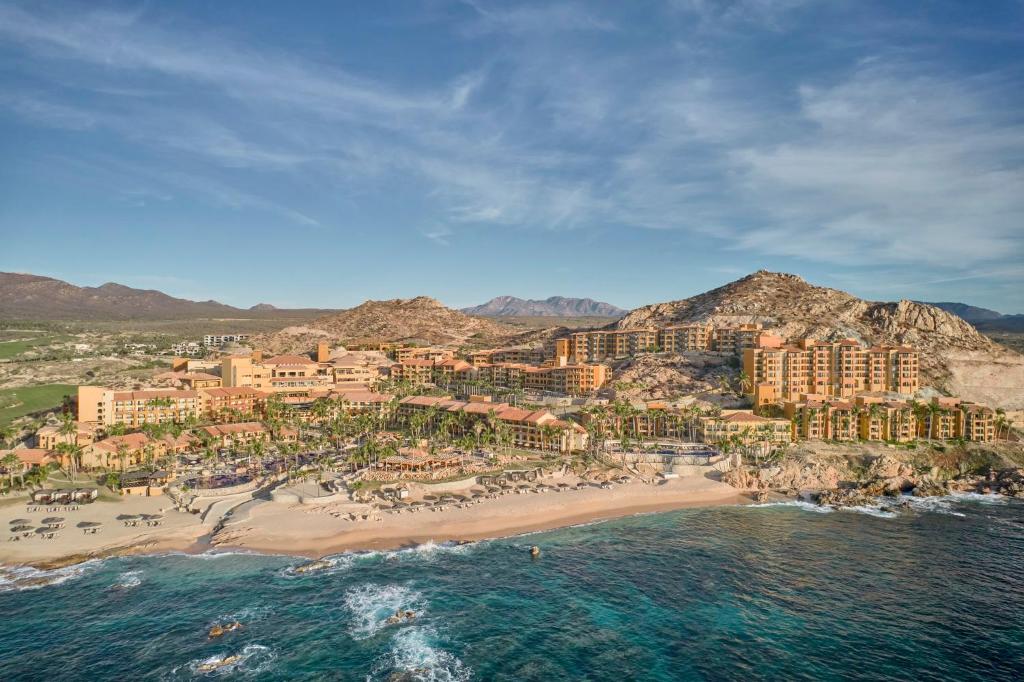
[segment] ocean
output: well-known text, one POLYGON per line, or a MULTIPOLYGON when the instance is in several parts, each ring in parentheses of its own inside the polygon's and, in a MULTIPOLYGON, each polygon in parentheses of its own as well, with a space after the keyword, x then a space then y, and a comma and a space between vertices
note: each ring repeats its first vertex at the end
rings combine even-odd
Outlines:
POLYGON ((915 508, 891 515, 876 509, 826 512, 798 504, 693 509, 628 518, 468 545, 428 545, 391 552, 354 553, 332 557, 330 569, 296 575, 299 558, 234 553, 116 558, 44 573, 23 569, 20 580, 0 583, 0 680, 186 680, 190 679, 317 680, 1018 680, 1024 678, 1024 503, 991 497, 965 496, 915 501, 915 508), (210 641, 209 627, 238 619, 244 628, 210 641), (398 625, 385 622, 396 609, 413 610, 416 618, 398 625), (202 664, 232 654, 233 664, 207 672, 202 664), (539 559, 528 556, 531 544, 542 548, 539 559), (27 589, 27 578, 50 584, 27 589))

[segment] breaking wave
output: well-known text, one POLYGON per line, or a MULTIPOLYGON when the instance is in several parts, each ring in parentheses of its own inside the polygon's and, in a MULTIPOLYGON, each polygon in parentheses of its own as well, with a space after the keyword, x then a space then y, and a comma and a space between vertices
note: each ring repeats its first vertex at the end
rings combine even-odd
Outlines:
POLYGON ((426 604, 421 593, 405 585, 384 585, 366 584, 348 590, 344 597, 344 604, 353 617, 349 631, 353 639, 361 640, 371 637, 387 626, 386 620, 400 610, 413 610, 417 619, 421 619, 425 610, 426 604))
POLYGON ((104 560, 100 559, 93 559, 77 564, 55 569, 38 569, 30 566, 0 567, 0 593, 37 589, 43 587, 61 584, 81 577, 88 571, 98 566, 104 560))
POLYGON ((226 676, 255 677, 269 670, 277 656, 271 648, 258 644, 250 644, 237 652, 227 652, 200 659, 195 659, 172 670, 166 679, 176 680, 222 677, 226 676))
POLYGON ((376 662, 371 671, 370 679, 381 680, 402 680, 412 682, 463 682, 472 678, 472 670, 453 654, 437 646, 437 633, 431 628, 417 627, 403 630, 394 636, 390 650, 376 662))

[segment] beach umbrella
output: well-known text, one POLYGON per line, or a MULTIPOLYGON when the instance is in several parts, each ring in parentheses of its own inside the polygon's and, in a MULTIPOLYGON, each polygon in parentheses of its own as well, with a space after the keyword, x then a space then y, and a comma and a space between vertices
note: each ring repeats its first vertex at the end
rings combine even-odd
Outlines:
POLYGON ((43 519, 41 523, 48 524, 54 524, 63 522, 65 519, 62 517, 49 517, 43 519))
POLYGON ((568 484, 563 482, 557 484, 559 488, 565 488, 572 487, 568 484))
POLYGON ((430 500, 432 501, 437 499, 437 496, 432 494, 427 494, 423 496, 424 501, 425 500, 430 500))
POLYGON ((138 520, 141 516, 137 514, 122 514, 117 516, 117 520, 127 521, 132 520, 138 520))
POLYGON ((34 527, 30 525, 19 525, 11 528, 11 531, 17 533, 29 531, 33 530, 34 527))
POLYGON ((38 527, 40 528, 36 528, 35 533, 38 534, 44 534, 49 533, 54 531, 51 528, 47 527, 38 527))
POLYGON ((21 525, 30 523, 32 522, 28 519, 22 519, 18 518, 20 519, 14 519, 9 522, 10 525, 21 525))
POLYGON ((77 524, 77 527, 82 528, 93 528, 102 526, 101 522, 88 521, 84 521, 77 524))

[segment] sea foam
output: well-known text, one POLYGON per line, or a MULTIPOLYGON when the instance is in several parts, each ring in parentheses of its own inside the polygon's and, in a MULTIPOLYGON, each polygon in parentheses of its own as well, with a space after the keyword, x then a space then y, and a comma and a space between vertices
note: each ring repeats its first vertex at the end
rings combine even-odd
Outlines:
POLYGON ((436 645, 438 637, 436 631, 428 627, 415 627, 403 630, 394 636, 390 651, 379 659, 372 669, 370 679, 390 680, 394 679, 413 680, 417 682, 463 682, 472 678, 472 670, 464 664, 458 657, 436 645))
POLYGON ((421 619, 426 608, 426 604, 421 593, 406 585, 387 585, 365 584, 348 590, 344 597, 344 603, 353 618, 348 632, 355 639, 360 640, 374 636, 387 625, 386 620, 400 610, 413 610, 417 619, 421 619))

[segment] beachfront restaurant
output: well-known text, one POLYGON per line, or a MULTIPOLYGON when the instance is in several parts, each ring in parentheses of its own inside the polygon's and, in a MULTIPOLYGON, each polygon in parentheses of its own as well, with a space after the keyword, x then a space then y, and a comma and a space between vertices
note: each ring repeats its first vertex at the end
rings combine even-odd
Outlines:
POLYGON ((460 456, 447 453, 432 454, 424 450, 416 448, 400 448, 397 455, 392 455, 381 460, 380 467, 387 471, 412 472, 420 472, 449 467, 458 466, 460 462, 460 456))
POLYGON ((160 470, 158 471, 133 471, 122 474, 119 489, 121 495, 140 496, 158 496, 163 494, 163 490, 170 478, 169 472, 160 470))

